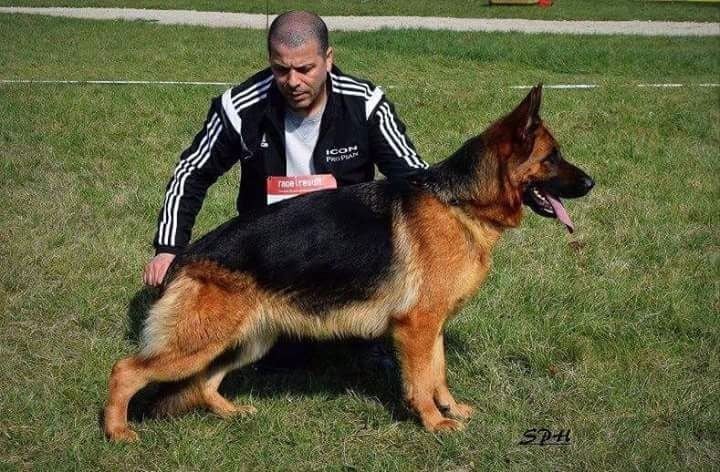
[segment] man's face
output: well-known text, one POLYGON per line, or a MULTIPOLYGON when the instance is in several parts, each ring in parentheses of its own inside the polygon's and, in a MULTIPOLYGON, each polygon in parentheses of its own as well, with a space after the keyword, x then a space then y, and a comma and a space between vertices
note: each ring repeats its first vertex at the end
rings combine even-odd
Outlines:
POLYGON ((270 52, 270 64, 277 86, 288 104, 293 110, 311 114, 325 101, 321 94, 325 92, 325 85, 328 73, 331 69, 333 56, 332 48, 328 48, 326 53, 321 52, 318 41, 308 41, 297 47, 288 47, 282 44, 272 44, 270 52))

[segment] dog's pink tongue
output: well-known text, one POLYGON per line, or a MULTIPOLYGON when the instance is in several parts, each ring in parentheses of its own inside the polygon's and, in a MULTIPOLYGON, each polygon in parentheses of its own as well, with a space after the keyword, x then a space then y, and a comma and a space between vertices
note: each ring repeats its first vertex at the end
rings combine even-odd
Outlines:
POLYGON ((559 199, 555 198, 549 194, 545 194, 545 197, 548 199, 552 206, 556 216, 567 228, 570 233, 574 233, 574 226, 565 208, 559 199))

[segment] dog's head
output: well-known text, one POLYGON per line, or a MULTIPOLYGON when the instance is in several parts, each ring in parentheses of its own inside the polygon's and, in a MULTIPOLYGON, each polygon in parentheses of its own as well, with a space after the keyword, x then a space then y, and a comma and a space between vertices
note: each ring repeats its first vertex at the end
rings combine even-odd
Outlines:
POLYGON ((594 185, 592 178, 580 169, 565 160, 557 142, 540 117, 540 109, 542 97, 542 86, 538 85, 532 89, 525 99, 508 115, 496 124, 496 128, 503 136, 498 150, 506 164, 505 176, 513 192, 519 200, 539 215, 559 219, 571 232, 575 229, 561 200, 563 198, 577 198, 586 195, 594 185))

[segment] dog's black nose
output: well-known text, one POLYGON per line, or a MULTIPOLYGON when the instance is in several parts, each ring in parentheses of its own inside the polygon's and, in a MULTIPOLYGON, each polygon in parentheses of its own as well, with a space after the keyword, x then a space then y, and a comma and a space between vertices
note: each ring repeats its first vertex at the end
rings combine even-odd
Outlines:
POLYGON ((593 180, 593 179, 588 176, 585 176, 582 181, 586 193, 590 191, 594 186, 595 184, 593 180))

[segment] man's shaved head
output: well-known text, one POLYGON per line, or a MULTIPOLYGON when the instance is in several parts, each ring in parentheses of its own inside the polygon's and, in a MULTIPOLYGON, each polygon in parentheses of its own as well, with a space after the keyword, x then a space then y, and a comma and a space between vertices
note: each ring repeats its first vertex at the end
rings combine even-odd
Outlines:
POLYGON ((328 50, 329 44, 327 27, 322 19, 317 15, 313 13, 305 11, 290 11, 277 16, 270 26, 268 33, 268 52, 270 53, 274 45, 282 45, 289 48, 295 48, 304 45, 309 42, 316 41, 319 46, 319 54, 323 54, 328 50))

